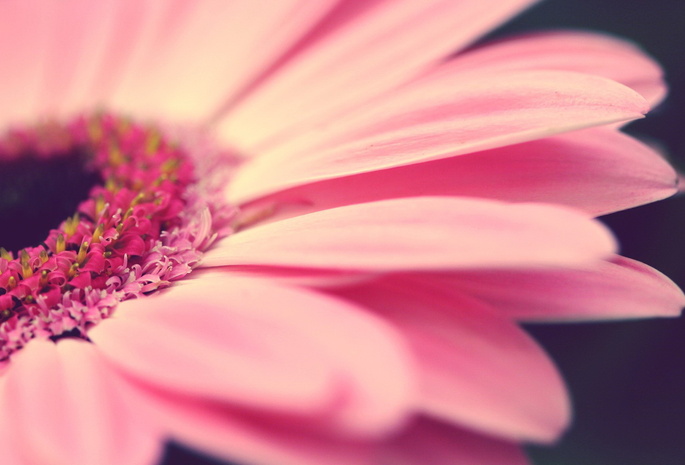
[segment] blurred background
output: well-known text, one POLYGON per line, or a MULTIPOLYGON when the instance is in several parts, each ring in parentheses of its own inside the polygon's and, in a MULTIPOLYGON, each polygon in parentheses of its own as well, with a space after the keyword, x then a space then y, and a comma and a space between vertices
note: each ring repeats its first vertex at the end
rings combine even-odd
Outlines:
MULTIPOLYGON (((529 454, 534 465, 685 465, 685 319, 676 319, 613 323, 532 326, 528 328, 549 352, 565 376, 574 402, 575 420, 571 429, 561 442, 553 447, 530 447, 529 454)), ((599 30, 628 38, 639 44, 663 65, 671 90, 668 100, 645 119, 628 126, 627 131, 641 138, 660 141, 674 165, 684 171, 685 162, 685 0, 653 0, 649 2, 624 0, 546 0, 498 31, 496 35, 506 35, 520 31, 563 27, 599 30)), ((619 238, 623 254, 654 266, 685 288, 685 195, 654 204, 614 214, 604 218, 619 238)))
MULTIPOLYGON (((535 325, 528 328, 549 352, 565 376, 574 402, 575 420, 571 429, 557 445, 550 447, 529 447, 529 454, 534 465, 685 465, 685 318, 631 322, 564 325, 535 325)), ((532 30, 566 28, 597 30, 628 38, 639 44, 664 66, 671 91, 668 100, 646 118, 629 126, 627 131, 643 139, 660 141, 674 165, 685 171, 685 3, 681 0, 565 0, 546 0, 494 33, 494 37, 532 30)), ((685 288, 685 195, 603 218, 620 239, 623 254, 656 267, 685 288)), ((172 445, 168 451, 165 465, 208 465, 219 464, 172 445)))

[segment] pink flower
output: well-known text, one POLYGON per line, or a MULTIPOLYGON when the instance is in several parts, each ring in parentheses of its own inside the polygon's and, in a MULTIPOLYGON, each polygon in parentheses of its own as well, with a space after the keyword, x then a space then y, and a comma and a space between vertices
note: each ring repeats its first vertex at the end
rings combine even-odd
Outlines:
MULTIPOLYGON (((654 150, 619 131, 622 124, 641 117, 666 94, 659 67, 634 46, 607 36, 573 32, 544 33, 468 48, 483 35, 533 2, 529 0, 388 0, 170 1, 8 0, 0 4, 0 124, 8 131, 0 141, 3 171, 18 160, 77 160, 80 168, 101 178, 71 217, 43 234, 43 242, 2 252, 0 260, 0 455, 3 465, 54 464, 143 465, 157 463, 164 440, 172 438, 225 459, 267 464, 525 464, 518 443, 554 441, 569 423, 570 407, 561 378, 542 350, 515 323, 520 320, 585 320, 678 315, 685 297, 666 277, 644 265, 616 255, 612 235, 592 217, 665 198, 676 191, 676 174, 654 150)), ((2 224, 13 231, 21 223, 11 216, 2 224)))

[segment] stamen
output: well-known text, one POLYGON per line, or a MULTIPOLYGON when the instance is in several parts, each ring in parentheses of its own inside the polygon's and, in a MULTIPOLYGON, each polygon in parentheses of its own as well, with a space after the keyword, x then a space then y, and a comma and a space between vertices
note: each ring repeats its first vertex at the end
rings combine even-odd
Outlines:
POLYGON ((152 130, 149 134, 145 146, 145 151, 147 155, 154 155, 158 150, 162 141, 162 134, 158 131, 152 130))
POLYGON ((59 232, 56 239, 55 252, 58 254, 64 252, 66 249, 66 242, 64 234, 60 233, 59 232))
POLYGON ((20 253, 20 262, 22 269, 22 275, 23 279, 27 279, 33 276, 33 270, 29 263, 30 259, 30 256, 26 250, 27 249, 23 249, 20 253))
POLYGON ((118 147, 113 147, 110 151, 109 162, 113 167, 117 167, 121 165, 127 161, 126 158, 118 147))
POLYGON ((86 241, 84 241, 81 245, 79 249, 78 254, 76 258, 76 262, 80 264, 82 264, 86 257, 87 252, 90 244, 86 241))
POLYGON ((40 280, 39 281, 39 285, 41 288, 45 288, 47 286, 48 282, 49 271, 45 269, 44 268, 41 272, 40 280))
POLYGON ((221 188, 227 177, 226 154, 204 148, 197 158, 203 168, 197 177, 186 150, 180 145, 165 139, 161 130, 136 124, 131 121, 104 114, 88 118, 80 118, 67 125, 45 124, 32 129, 11 132, 0 140, 0 165, 3 161, 5 147, 18 147, 12 157, 26 153, 40 153, 46 158, 72 153, 88 154, 84 162, 95 171, 102 184, 92 187, 88 196, 58 227, 49 231, 38 247, 23 247, 15 258, 12 252, 0 247, 0 361, 24 346, 32 337, 85 337, 88 328, 111 315, 119 301, 145 296, 186 275, 199 263, 203 251, 217 238, 230 233, 234 210, 224 204, 221 188))
POLYGON ((67 275, 69 278, 73 278, 78 275, 78 271, 79 265, 78 263, 72 263, 70 267, 68 272, 67 275))
POLYGON ((101 238, 104 231, 104 224, 100 223, 98 225, 93 233, 91 241, 94 245, 95 244, 99 243, 101 238))
POLYGON ((102 215, 104 209, 106 205, 106 203, 105 199, 103 195, 100 195, 96 197, 95 206, 95 218, 98 219, 100 215, 102 215))
POLYGON ((111 191, 109 192, 115 193, 119 190, 119 186, 115 180, 111 178, 107 178, 105 185, 106 190, 111 191))
POLYGON ((67 238, 72 237, 76 232, 79 224, 80 218, 78 211, 70 218, 65 221, 64 232, 67 238))

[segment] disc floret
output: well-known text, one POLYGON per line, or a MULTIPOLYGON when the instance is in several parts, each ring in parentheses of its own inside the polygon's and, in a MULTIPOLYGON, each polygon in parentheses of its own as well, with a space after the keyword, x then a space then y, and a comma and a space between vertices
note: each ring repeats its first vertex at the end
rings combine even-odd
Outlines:
POLYGON ((80 203, 75 213, 49 232, 39 245, 15 251, 0 250, 0 358, 5 358, 32 337, 59 337, 66 332, 86 338, 86 329, 109 315, 119 301, 151 293, 190 272, 198 263, 204 249, 219 235, 225 232, 230 214, 211 192, 199 192, 192 159, 182 146, 165 138, 160 129, 105 114, 79 118, 64 126, 49 124, 10 133, 0 142, 0 153, 5 157, 18 157, 28 153, 42 158, 57 154, 85 153, 84 170, 98 173, 103 181, 91 188, 87 199, 80 203))

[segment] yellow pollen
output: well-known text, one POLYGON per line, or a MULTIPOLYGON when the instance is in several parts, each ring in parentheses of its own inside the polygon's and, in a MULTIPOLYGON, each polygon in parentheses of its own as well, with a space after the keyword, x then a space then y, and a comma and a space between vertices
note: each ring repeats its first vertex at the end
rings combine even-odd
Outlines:
POLYGON ((20 263, 22 267, 22 275, 23 279, 30 278, 33 274, 33 270, 29 263, 30 259, 30 256, 26 250, 22 249, 20 253, 20 263))
POLYGON ((7 260, 13 260, 13 257, 12 253, 7 251, 4 247, 0 247, 0 258, 7 260))
POLYGON ((121 165, 126 162, 126 158, 123 153, 119 147, 115 146, 111 148, 109 156, 109 161, 112 166, 117 167, 121 165))
MULTIPOLYGON (((122 221, 124 221, 128 219, 133 213, 133 208, 129 208, 124 215, 122 221)), ((123 226, 123 224, 121 222, 118 226, 117 224, 117 230, 119 226, 123 226)))
POLYGON ((66 237, 71 237, 76 233, 78 225, 80 221, 79 213, 75 213, 72 217, 68 218, 65 222, 64 232, 66 233, 66 237))
POLYGON ((173 158, 175 159, 170 159, 166 161, 162 164, 160 168, 163 173, 170 173, 174 172, 179 168, 180 164, 180 160, 173 158))
POLYGON ((156 130, 151 131, 146 140, 145 149, 146 154, 151 155, 155 154, 158 150, 160 146, 162 138, 161 133, 156 130))
POLYGON ((56 253, 60 253, 66 250, 66 243, 64 235, 60 233, 57 237, 55 247, 56 253))
POLYGON ((48 279, 49 271, 47 270, 42 270, 39 282, 40 287, 45 287, 48 283, 48 279))
POLYGON ((39 254, 39 257, 41 261, 41 264, 43 264, 47 262, 49 258, 48 252, 45 250, 41 250, 39 254))
POLYGON ((76 260, 80 265, 85 259, 87 254, 88 248, 90 244, 86 241, 84 241, 81 245, 79 249, 79 251, 76 258, 76 260))
POLYGON ((104 209, 106 205, 106 202, 104 196, 100 195, 95 199, 95 213, 98 218, 102 214, 104 209))
POLYGON ((142 201, 144 200, 146 196, 145 193, 141 192, 132 200, 131 205, 132 207, 137 205, 142 201))
POLYGON ((113 178, 108 178, 105 182, 105 188, 109 191, 113 193, 115 193, 119 190, 119 186, 115 179, 113 178))
POLYGON ((8 280, 7 287, 7 289, 8 291, 14 289, 17 285, 17 281, 15 277, 14 276, 10 276, 8 280))
POLYGON ((78 270, 79 264, 77 263, 73 263, 70 267, 70 268, 67 274, 70 279, 78 275, 78 270))
POLYGON ((104 231, 104 224, 100 223, 96 228, 92 236, 91 243, 95 244, 100 242, 101 237, 104 231))
POLYGON ((164 181, 169 180, 169 176, 165 173, 162 173, 153 183, 153 185, 156 187, 160 186, 164 181))

